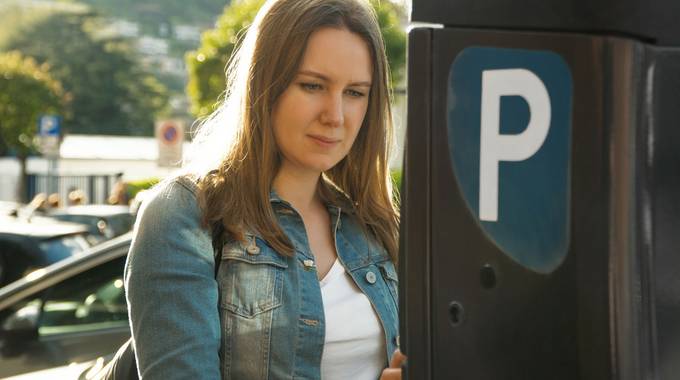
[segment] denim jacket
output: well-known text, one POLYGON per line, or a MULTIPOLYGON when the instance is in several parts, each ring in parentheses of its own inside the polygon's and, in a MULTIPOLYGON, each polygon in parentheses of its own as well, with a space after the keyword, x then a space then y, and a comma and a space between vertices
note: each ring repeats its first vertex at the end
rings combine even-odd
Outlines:
MULTIPOLYGON (((141 208, 125 270, 125 283, 139 372, 143 379, 320 379, 320 366, 325 334, 324 312, 319 282, 301 217, 291 206, 272 192, 270 201, 282 228, 295 247, 295 257, 281 256, 256 234, 246 234, 247 242, 229 241, 215 256, 210 231, 201 226, 194 182, 185 176, 160 186, 141 208), (215 257, 221 260, 217 275, 215 269, 215 257)), ((382 325, 386 342, 385 367, 398 342, 397 279, 395 268, 384 248, 373 239, 368 239, 352 213, 337 206, 329 205, 338 259, 373 306, 382 325)))

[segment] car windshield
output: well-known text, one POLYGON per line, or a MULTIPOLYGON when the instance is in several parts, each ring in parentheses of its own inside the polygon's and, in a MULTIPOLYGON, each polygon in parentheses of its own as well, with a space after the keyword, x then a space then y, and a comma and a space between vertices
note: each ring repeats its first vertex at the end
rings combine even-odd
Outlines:
POLYGON ((121 214, 102 217, 91 215, 65 214, 53 215, 53 218, 74 223, 78 223, 87 225, 91 233, 105 236, 107 238, 111 238, 122 234, 131 230, 134 223, 134 216, 130 214, 121 214))
POLYGON ((135 221, 135 217, 131 214, 120 214, 118 215, 114 215, 108 218, 109 227, 110 226, 117 236, 129 231, 132 230, 135 221))
POLYGON ((53 263, 66 258, 80 253, 90 247, 88 242, 83 235, 77 234, 79 235, 70 235, 44 241, 39 244, 40 249, 44 252, 48 262, 53 263))

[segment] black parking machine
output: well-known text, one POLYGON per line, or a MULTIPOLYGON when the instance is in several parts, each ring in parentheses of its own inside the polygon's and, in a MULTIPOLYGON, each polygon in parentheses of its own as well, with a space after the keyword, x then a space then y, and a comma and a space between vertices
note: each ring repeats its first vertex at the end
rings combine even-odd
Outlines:
POLYGON ((539 379, 600 380, 677 379, 680 372, 680 127, 680 2, 673 0, 484 0, 413 0, 408 55, 408 110, 400 260, 401 348, 409 356, 405 374, 409 380, 438 379, 539 379))

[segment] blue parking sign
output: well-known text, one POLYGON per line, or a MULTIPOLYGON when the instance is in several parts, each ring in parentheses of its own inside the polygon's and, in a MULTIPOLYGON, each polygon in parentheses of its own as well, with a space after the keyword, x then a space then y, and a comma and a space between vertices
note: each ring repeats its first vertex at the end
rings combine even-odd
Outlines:
POLYGON ((38 125, 38 135, 42 137, 45 136, 60 136, 60 130, 61 118, 56 115, 44 115, 39 118, 38 125))
POLYGON ((484 47, 468 47, 458 55, 450 68, 447 104, 448 142, 453 169, 467 205, 488 238, 509 257, 522 266, 539 273, 550 273, 560 266, 567 254, 569 242, 570 220, 570 165, 571 143, 572 81, 570 69, 561 56, 554 52, 484 47))

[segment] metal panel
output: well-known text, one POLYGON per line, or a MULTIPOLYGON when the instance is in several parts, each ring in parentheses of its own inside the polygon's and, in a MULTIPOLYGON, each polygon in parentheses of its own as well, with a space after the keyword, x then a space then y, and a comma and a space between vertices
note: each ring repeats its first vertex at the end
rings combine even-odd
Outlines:
POLYGON ((635 214, 635 172, 631 170, 637 156, 630 148, 635 139, 628 138, 636 131, 637 99, 632 92, 639 84, 639 44, 629 40, 572 35, 444 29, 433 31, 432 198, 431 210, 432 242, 432 378, 519 379, 584 379, 639 378, 647 360, 631 361, 649 348, 643 344, 647 335, 632 330, 641 320, 644 307, 635 296, 640 293, 641 264, 637 262, 636 228, 632 221, 635 214), (447 131, 446 98, 449 68, 458 53, 467 46, 487 46, 555 51, 562 56, 570 67, 574 78, 572 169, 571 238, 569 254, 560 268, 549 274, 537 274, 518 265, 507 257, 484 235, 465 204, 450 161, 447 131), (462 306, 461 323, 455 326, 452 322, 452 301, 462 306), (628 266, 617 276, 609 276, 612 265, 628 266), (495 278, 495 285, 484 284, 490 274, 495 278), (614 70, 611 65, 614 60, 621 65, 614 70))
POLYGON ((413 29, 409 34, 409 45, 408 58, 409 62, 408 83, 410 94, 408 101, 407 132, 402 201, 400 256, 399 272, 400 278, 400 305, 401 349, 408 357, 408 365, 404 375, 406 379, 431 379, 431 355, 430 270, 431 261, 430 254, 430 181, 432 90, 431 76, 432 72, 432 31, 428 29, 413 29))
POLYGON ((646 140, 646 158, 649 166, 645 196, 652 205, 653 214, 645 216, 651 218, 653 229, 646 231, 653 248, 653 280, 655 287, 654 302, 655 326, 658 355, 658 366, 661 379, 668 380, 677 378, 680 371, 680 225, 680 138, 678 96, 680 92, 680 49, 656 49, 650 49, 646 73, 649 78, 649 85, 647 89, 646 116, 652 126, 646 140))
POLYGON ((612 338, 611 355, 614 379, 655 379, 656 375, 651 309, 652 286, 650 282, 651 248, 645 240, 644 231, 650 228, 648 220, 642 217, 650 211, 649 202, 640 196, 647 186, 643 178, 646 171, 645 155, 648 126, 642 112, 645 96, 644 55, 645 45, 624 40, 609 40, 605 47, 605 99, 604 106, 609 152, 609 232, 609 245, 608 252, 610 267, 609 277, 610 291, 610 329, 612 338))

